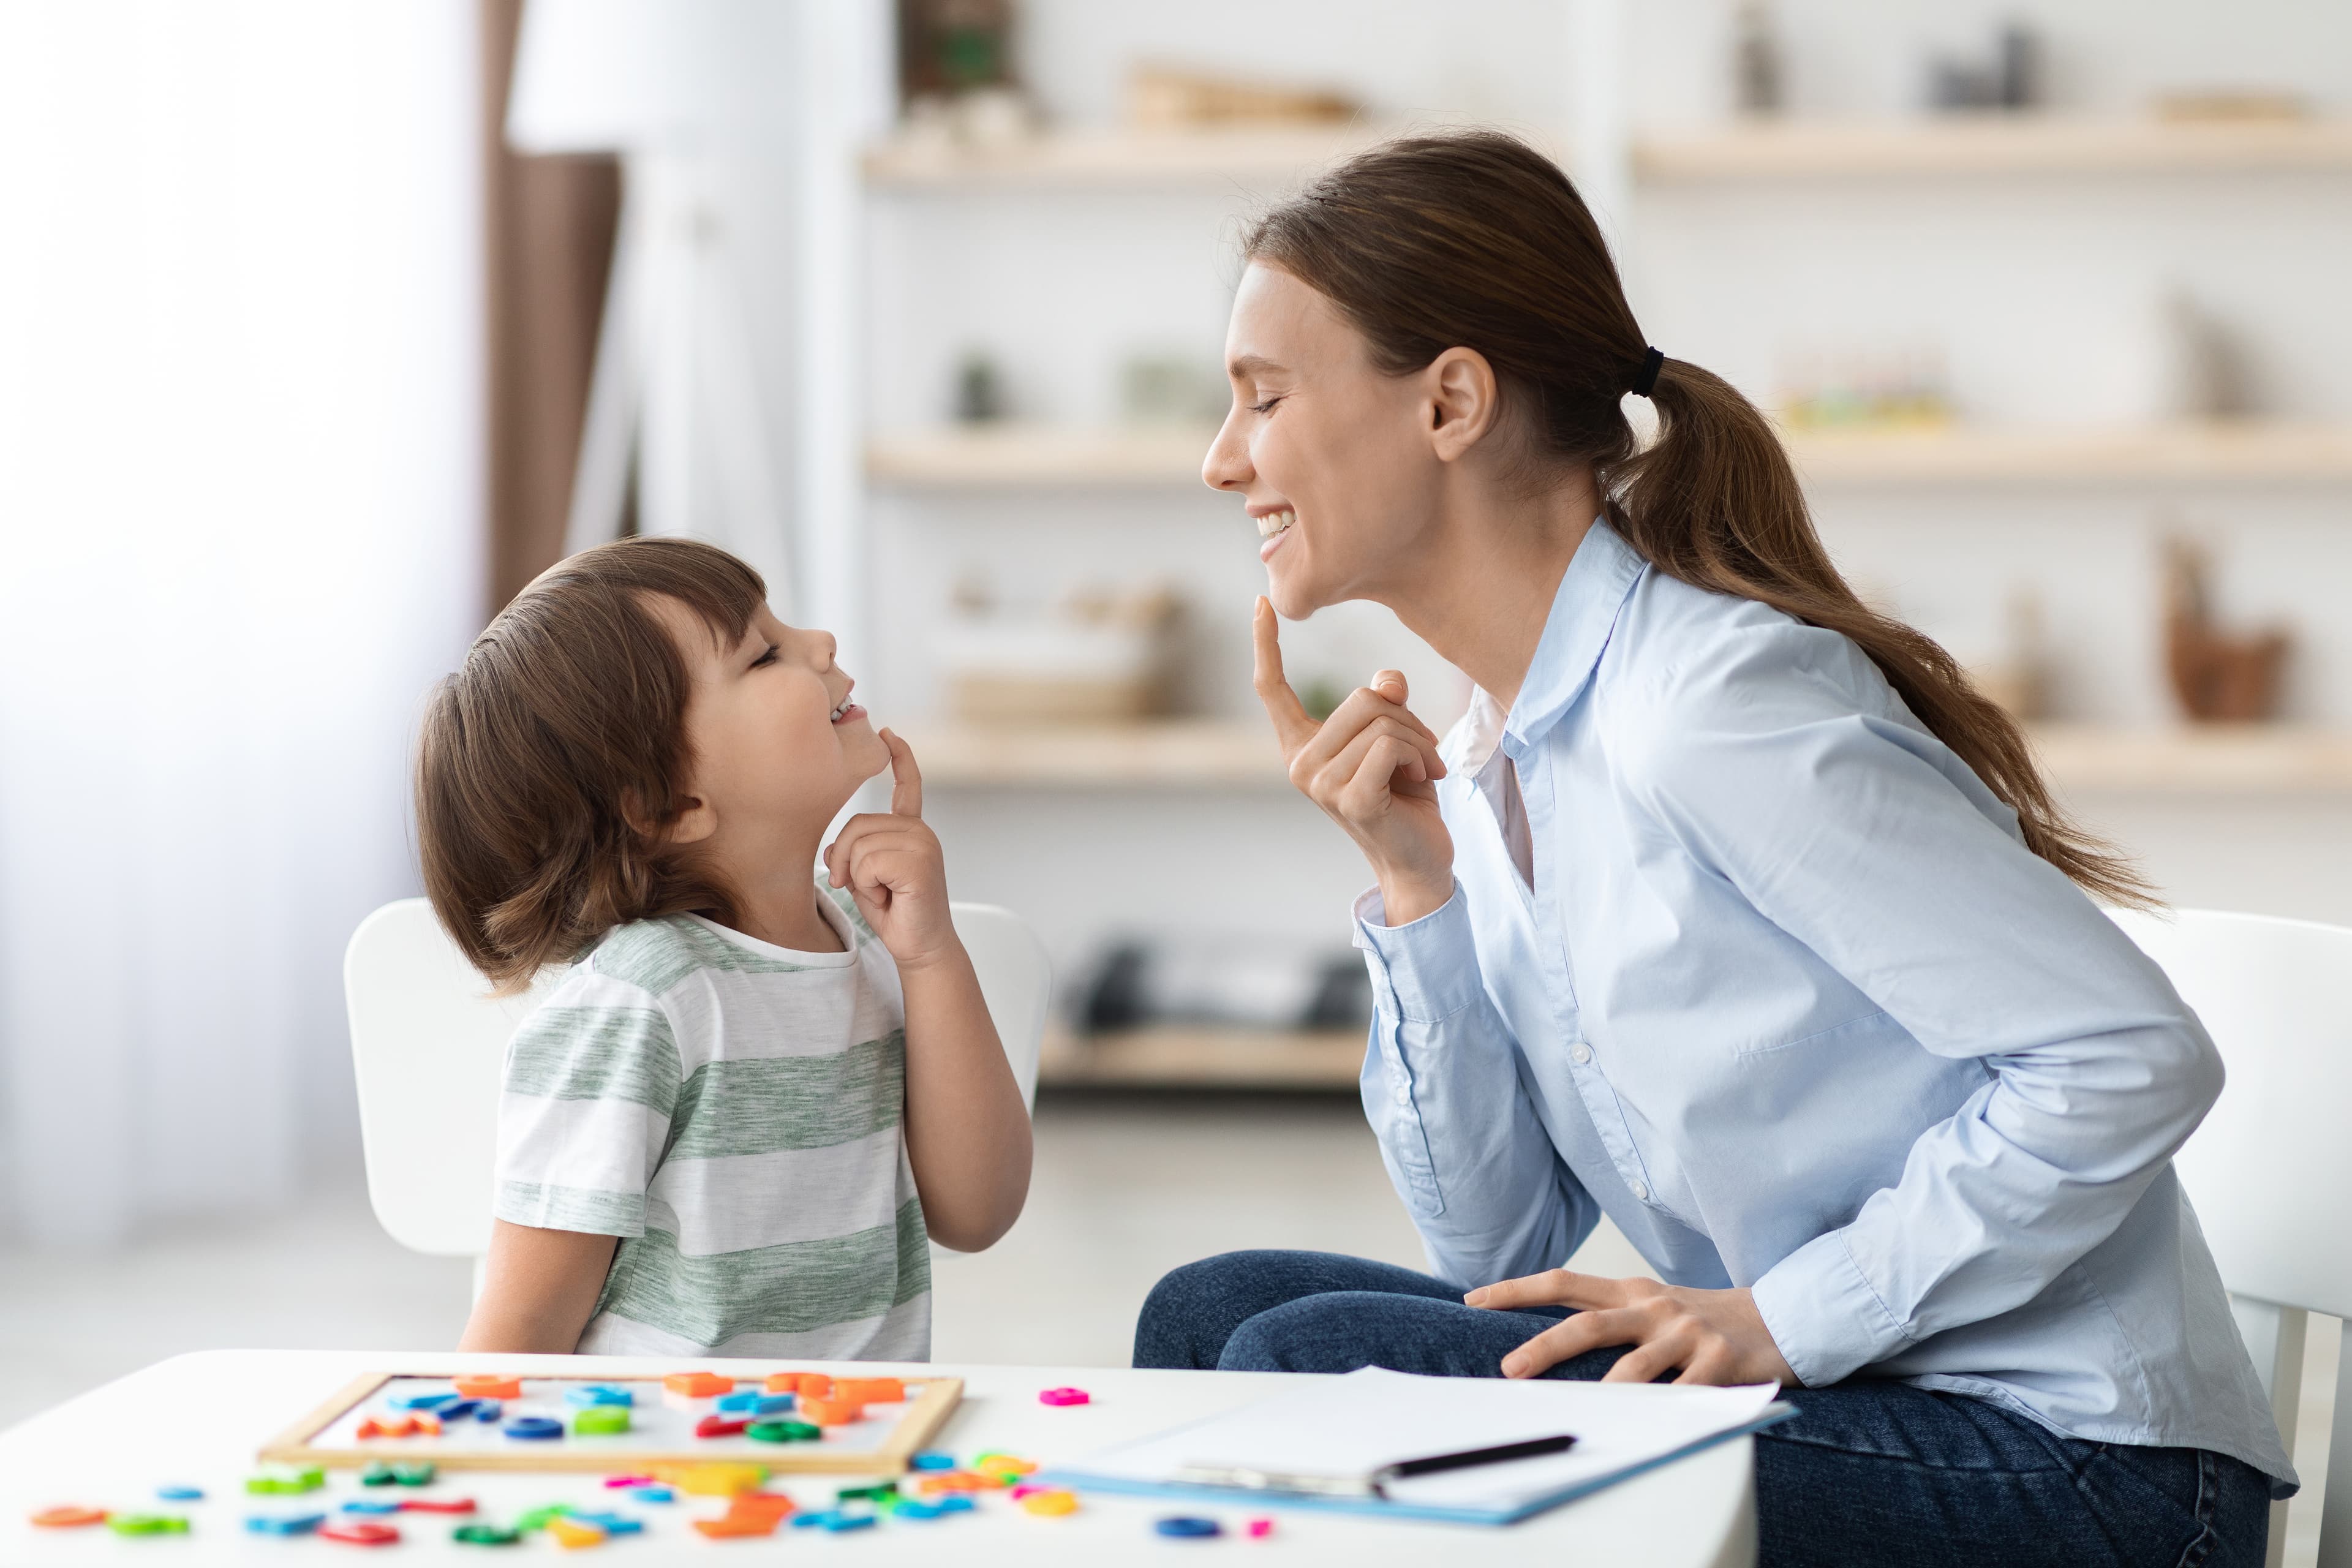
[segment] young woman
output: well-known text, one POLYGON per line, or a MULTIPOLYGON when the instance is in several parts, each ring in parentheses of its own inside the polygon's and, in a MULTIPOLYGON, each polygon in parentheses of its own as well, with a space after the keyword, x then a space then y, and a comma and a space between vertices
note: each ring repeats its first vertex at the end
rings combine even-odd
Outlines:
POLYGON ((2092 900, 2145 900, 2132 870, 2059 813, 2018 730, 1929 639, 1859 602, 1822 549, 1790 466, 1764 418, 1724 380, 1647 347, 1591 216, 1557 168, 1514 140, 1485 134, 1393 142, 1354 160, 1268 216, 1251 237, 1227 344, 1235 404, 1203 470, 1258 521, 1270 589, 1256 616, 1259 685, 1297 784, 1357 841, 1378 880, 1354 911, 1378 1002, 1361 1095, 1392 1178, 1424 1238, 1434 1276, 1325 1254, 1234 1253, 1176 1270, 1153 1291, 1137 1330, 1137 1365, 1785 1384, 1801 1415, 1757 1440, 1762 1558, 1769 1563, 2260 1563, 2270 1503, 2294 1481, 2170 1157, 2221 1092, 2221 1065, 2193 1014, 2092 900), (1477 685, 1470 713, 1442 744, 1409 710, 1402 678, 1384 671, 1318 727, 1284 683, 1274 620, 1357 597, 1382 602, 1477 685), (1664 1281, 1580 1277, 1559 1268, 1605 1213, 1664 1281), (1621 405, 1629 392, 1654 402, 1659 432, 1639 451, 1621 405))

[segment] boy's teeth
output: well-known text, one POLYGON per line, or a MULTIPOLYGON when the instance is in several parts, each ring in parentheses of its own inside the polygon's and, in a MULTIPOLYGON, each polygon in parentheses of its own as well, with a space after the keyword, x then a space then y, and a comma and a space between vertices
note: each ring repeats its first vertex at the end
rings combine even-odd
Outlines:
POLYGON ((1273 513, 1262 515, 1255 519, 1259 533, 1262 539, 1271 538, 1291 526, 1296 521, 1294 510, 1285 510, 1273 513))

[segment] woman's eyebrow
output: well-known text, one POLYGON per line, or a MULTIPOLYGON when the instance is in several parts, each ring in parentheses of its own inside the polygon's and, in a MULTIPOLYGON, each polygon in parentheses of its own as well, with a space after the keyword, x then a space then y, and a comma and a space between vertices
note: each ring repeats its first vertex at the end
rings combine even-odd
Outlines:
POLYGON ((1230 361, 1228 367, 1229 377, 1238 380, 1253 379, 1267 373, 1278 373, 1286 368, 1263 355, 1245 354, 1230 361))

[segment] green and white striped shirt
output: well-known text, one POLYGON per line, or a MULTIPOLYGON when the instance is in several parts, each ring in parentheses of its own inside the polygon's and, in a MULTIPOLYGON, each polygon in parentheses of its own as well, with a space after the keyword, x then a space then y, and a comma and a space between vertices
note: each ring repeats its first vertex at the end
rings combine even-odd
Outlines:
POLYGON ((578 1343, 579 1353, 924 1360, 930 1347, 928 1236, 903 1142, 904 1011, 895 964, 844 894, 821 887, 817 905, 847 950, 826 954, 777 948, 691 914, 635 922, 612 931, 520 1028, 509 1047, 499 1123, 496 1214, 511 1224, 622 1237, 595 1311, 578 1343))

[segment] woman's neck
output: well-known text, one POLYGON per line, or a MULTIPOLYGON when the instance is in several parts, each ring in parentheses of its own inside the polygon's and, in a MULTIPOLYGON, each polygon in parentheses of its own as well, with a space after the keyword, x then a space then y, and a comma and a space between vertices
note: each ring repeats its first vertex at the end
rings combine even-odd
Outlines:
POLYGON ((1460 494, 1447 498, 1426 544, 1388 589, 1377 595, 1412 630, 1507 710, 1517 700, 1568 566, 1599 511, 1590 470, 1580 470, 1568 480, 1532 495, 1465 475, 1460 494))

